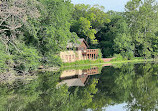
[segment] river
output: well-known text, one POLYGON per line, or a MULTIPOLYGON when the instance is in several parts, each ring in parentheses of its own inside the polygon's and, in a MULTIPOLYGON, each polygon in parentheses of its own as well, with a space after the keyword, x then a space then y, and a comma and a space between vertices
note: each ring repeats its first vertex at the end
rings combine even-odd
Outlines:
POLYGON ((31 75, 33 79, 22 79, 18 78, 13 81, 9 82, 0 82, 0 111, 94 111, 154 111, 158 110, 158 63, 141 63, 137 64, 131 63, 127 63, 125 64, 115 64, 108 66, 91 66, 72 68, 68 68, 60 70, 55 72, 47 71, 39 71, 35 74, 31 75))

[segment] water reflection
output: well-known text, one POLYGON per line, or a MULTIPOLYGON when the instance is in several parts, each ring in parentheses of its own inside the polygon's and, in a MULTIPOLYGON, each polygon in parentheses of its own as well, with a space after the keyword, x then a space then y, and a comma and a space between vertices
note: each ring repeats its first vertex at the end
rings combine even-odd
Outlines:
POLYGON ((88 111, 91 110, 101 111, 104 110, 111 110, 116 108, 119 110, 124 109, 122 110, 137 111, 141 110, 144 111, 158 111, 158 63, 144 63, 142 64, 116 64, 112 66, 104 67, 101 70, 101 67, 95 67, 72 69, 68 69, 63 71, 55 72, 39 72, 35 74, 36 78, 31 79, 27 80, 27 82, 22 79, 15 80, 10 83, 4 83, 0 82, 0 111, 45 111, 80 111, 88 109, 88 111), (60 84, 60 87, 56 87, 56 86, 60 84))
POLYGON ((75 70, 76 69, 69 70, 65 70, 62 72, 60 77, 61 81, 59 84, 60 85, 65 84, 70 87, 71 86, 86 86, 84 85, 88 82, 88 78, 89 79, 91 75, 95 75, 100 73, 99 70, 99 68, 97 67, 92 67, 88 69, 84 69, 80 70, 81 69, 75 70))
POLYGON ((158 75, 157 77, 158 69, 158 64, 145 63, 147 64, 119 64, 114 67, 107 68, 103 67, 101 75, 99 79, 99 84, 97 84, 98 92, 94 97, 93 99, 97 99, 99 102, 100 94, 102 98, 103 97, 104 97, 102 107, 101 105, 100 109, 105 106, 112 105, 114 105, 126 103, 126 110, 132 111, 136 111, 140 110, 145 111, 154 111, 158 110, 158 106, 157 108, 158 102, 158 75))

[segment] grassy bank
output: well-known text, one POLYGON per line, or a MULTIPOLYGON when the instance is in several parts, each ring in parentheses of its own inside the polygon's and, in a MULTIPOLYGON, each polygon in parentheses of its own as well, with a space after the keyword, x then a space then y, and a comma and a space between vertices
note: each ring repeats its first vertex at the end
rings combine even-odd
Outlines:
POLYGON ((137 63, 148 62, 157 61, 154 59, 145 59, 135 58, 131 60, 113 60, 109 62, 105 62, 107 63, 111 63, 113 64, 120 63, 137 63))
POLYGON ((78 66, 83 65, 94 64, 98 64, 103 63, 105 62, 101 59, 96 59, 98 60, 82 60, 68 63, 63 63, 62 65, 63 67, 70 66, 78 66))
POLYGON ((63 63, 63 65, 61 66, 66 67, 72 67, 87 66, 98 65, 111 64, 126 63, 139 63, 148 62, 157 61, 157 59, 148 59, 138 58, 136 57, 130 60, 121 60, 117 59, 117 58, 112 60, 108 62, 105 62, 102 60, 101 59, 93 61, 94 60, 86 60, 78 61, 70 63, 63 63))
POLYGON ((98 65, 89 64, 91 65, 88 64, 86 65, 78 65, 68 66, 62 67, 59 69, 64 70, 69 70, 73 69, 77 70, 81 69, 79 70, 88 69, 89 69, 93 67, 99 67, 100 68, 101 67, 102 69, 102 64, 96 64, 98 65))

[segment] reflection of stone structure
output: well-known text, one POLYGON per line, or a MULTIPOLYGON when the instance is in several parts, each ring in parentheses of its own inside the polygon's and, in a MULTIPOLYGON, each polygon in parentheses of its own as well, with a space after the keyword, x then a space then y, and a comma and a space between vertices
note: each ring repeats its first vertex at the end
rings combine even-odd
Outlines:
POLYGON ((99 73, 98 68, 99 67, 94 67, 92 68, 83 70, 83 72, 88 73, 86 74, 91 75, 98 74, 99 73))
POLYGON ((93 68, 81 70, 67 70, 63 71, 60 77, 61 81, 60 84, 68 84, 66 85, 70 87, 71 86, 85 86, 86 82, 88 81, 89 75, 92 75, 99 74, 99 72, 98 67, 93 67, 93 68))
POLYGON ((93 60, 98 58, 98 49, 86 49, 89 47, 85 40, 83 39, 78 39, 78 43, 74 44, 72 43, 68 43, 67 47, 68 51, 66 51, 60 52, 60 56, 63 62, 73 62, 77 60, 82 60, 91 59, 93 60))

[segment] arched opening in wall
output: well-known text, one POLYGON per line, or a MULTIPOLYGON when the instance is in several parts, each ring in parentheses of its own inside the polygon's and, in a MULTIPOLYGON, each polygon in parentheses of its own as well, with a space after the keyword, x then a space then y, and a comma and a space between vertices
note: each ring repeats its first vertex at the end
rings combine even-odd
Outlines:
POLYGON ((94 54, 92 54, 92 59, 91 57, 92 61, 94 58, 94 54))
POLYGON ((89 59, 89 54, 87 54, 87 58, 89 59))
POLYGON ((96 58, 96 54, 94 54, 94 61, 96 58))

